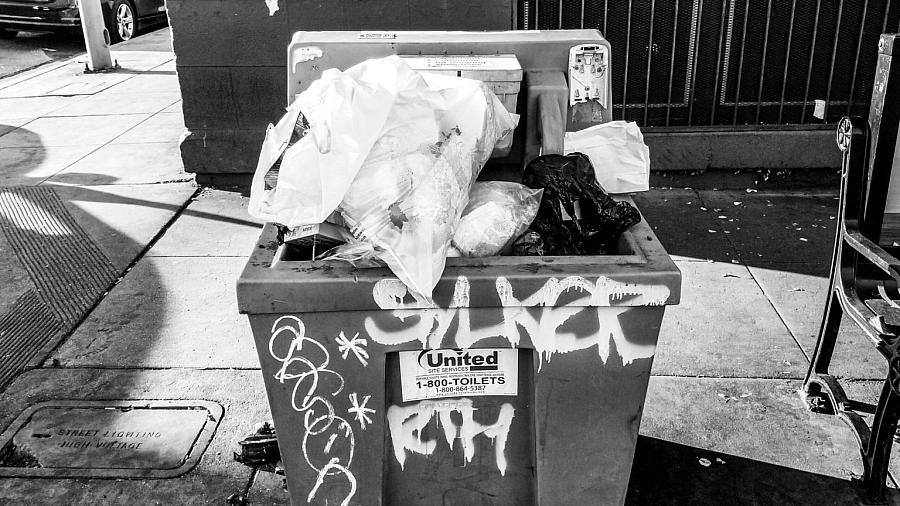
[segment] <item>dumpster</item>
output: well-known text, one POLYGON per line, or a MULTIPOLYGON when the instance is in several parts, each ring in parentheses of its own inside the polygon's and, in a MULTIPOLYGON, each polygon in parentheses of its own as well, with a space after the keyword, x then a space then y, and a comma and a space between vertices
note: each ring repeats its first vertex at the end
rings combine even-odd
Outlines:
MULTIPOLYGON (((482 258, 450 258, 430 300, 414 294, 386 268, 355 268, 347 264, 310 260, 307 250, 278 242, 277 227, 267 223, 236 286, 240 311, 248 315, 258 353, 292 504, 368 505, 523 505, 622 504, 625 498, 646 391, 665 306, 679 303, 682 276, 644 220, 621 235, 612 254, 599 256, 501 256, 482 258)), ((351 34, 331 32, 297 34, 289 52, 289 98, 308 82, 314 69, 343 68, 387 51, 416 55, 516 55, 523 73, 522 98, 516 107, 524 115, 511 150, 489 162, 506 170, 482 174, 506 174, 541 150, 551 153, 565 130, 592 116, 595 122, 608 118, 608 103, 573 100, 567 82, 573 48, 598 50, 605 43, 596 31, 560 32, 351 34)), ((584 90, 610 100, 607 80, 601 93, 593 81, 584 90)))

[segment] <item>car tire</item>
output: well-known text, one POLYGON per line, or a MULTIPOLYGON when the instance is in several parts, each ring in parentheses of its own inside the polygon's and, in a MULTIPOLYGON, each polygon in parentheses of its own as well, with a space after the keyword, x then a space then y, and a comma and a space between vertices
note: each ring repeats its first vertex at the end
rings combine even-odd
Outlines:
POLYGON ((133 5, 127 0, 116 0, 111 10, 109 33, 111 43, 116 43, 129 40, 135 36, 137 29, 137 21, 133 5))
POLYGON ((4 39, 7 40, 15 38, 18 32, 17 30, 8 29, 2 28, 0 28, 0 39, 4 39))

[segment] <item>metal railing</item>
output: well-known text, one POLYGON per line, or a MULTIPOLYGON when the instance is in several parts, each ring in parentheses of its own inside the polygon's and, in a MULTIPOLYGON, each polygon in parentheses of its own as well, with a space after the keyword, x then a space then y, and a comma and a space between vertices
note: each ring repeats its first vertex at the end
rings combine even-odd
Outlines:
POLYGON ((900 0, 518 0, 518 26, 524 29, 597 28, 612 44, 611 76, 613 80, 614 118, 638 122, 643 126, 806 125, 836 122, 842 115, 866 113, 871 95, 879 34, 900 30, 900 0))

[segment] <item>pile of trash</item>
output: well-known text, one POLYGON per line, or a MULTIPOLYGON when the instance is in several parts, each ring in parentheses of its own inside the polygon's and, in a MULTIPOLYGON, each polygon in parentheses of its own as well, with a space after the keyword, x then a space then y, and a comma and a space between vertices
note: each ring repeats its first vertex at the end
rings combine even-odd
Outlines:
MULTIPOLYGON (((414 71, 397 55, 363 62, 344 71, 329 68, 298 97, 277 124, 269 126, 251 188, 250 215, 278 224, 279 240, 309 250, 309 260, 346 261, 358 267, 388 266, 411 290, 429 299, 449 256, 480 257, 502 254, 535 255, 588 255, 609 253, 622 232, 641 220, 634 206, 611 199, 597 183, 588 140, 568 137, 565 141, 590 154, 542 155, 527 165, 521 182, 475 181, 493 151, 509 150, 518 120, 482 81, 414 71)), ((625 149, 628 160, 645 157, 645 174, 607 182, 634 191, 645 189, 649 163, 639 130, 606 123, 602 132, 627 132, 633 145, 616 148, 618 141, 603 140, 596 149, 617 158, 616 149, 625 149)), ((593 133, 590 138, 601 139, 604 135, 593 133)))

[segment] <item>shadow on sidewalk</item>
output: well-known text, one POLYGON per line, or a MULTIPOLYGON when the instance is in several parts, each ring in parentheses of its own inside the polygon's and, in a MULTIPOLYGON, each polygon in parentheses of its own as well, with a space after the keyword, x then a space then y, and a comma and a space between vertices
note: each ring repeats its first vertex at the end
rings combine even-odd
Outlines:
MULTIPOLYGON (((5 254, 1 260, 5 293, 0 298, 0 390, 26 369, 40 366, 50 355, 79 325, 153 243, 160 231, 147 229, 139 243, 97 215, 96 204, 149 208, 167 212, 169 222, 180 216, 187 204, 150 200, 114 190, 115 184, 106 192, 97 182, 114 183, 116 178, 90 173, 93 187, 77 186, 80 174, 67 174, 61 181, 74 186, 46 184, 47 175, 30 175, 45 162, 46 152, 39 135, 19 127, 16 135, 21 144, 29 146, 27 158, 14 160, 4 171, 7 179, 18 183, 9 187, 0 178, 0 240, 5 254)), ((150 292, 163 287, 162 278, 151 262, 141 270, 140 285, 150 292)), ((141 311, 161 315, 166 311, 166 293, 143 298, 138 305, 141 311)), ((211 214, 194 212, 203 219, 245 222, 211 214)), ((155 342, 154 329, 147 329, 148 344, 155 342)), ((164 231, 166 225, 157 212, 156 217, 164 231)), ((121 228, 122 218, 111 220, 121 228)), ((136 213, 135 219, 146 218, 146 214, 136 213)))
MULTIPOLYGON (((8 250, 0 263, 11 278, 19 280, 16 286, 10 287, 0 313, 0 387, 4 387, 25 369, 39 366, 60 343, 72 332, 124 273, 131 259, 112 260, 108 255, 109 245, 105 248, 94 239, 107 242, 114 237, 115 249, 140 254, 142 247, 87 212, 73 213, 73 197, 82 202, 113 202, 130 203, 129 199, 113 198, 107 193, 87 188, 39 186, 43 178, 28 178, 28 172, 41 165, 45 157, 39 136, 21 127, 16 134, 23 144, 30 146, 28 160, 15 165, 12 179, 21 184, 6 187, 0 180, 0 233, 8 250)), ((148 205, 145 201, 135 200, 136 205, 148 205)))
MULTIPOLYGON (((107 295, 125 279, 134 278, 137 295, 127 299, 123 309, 136 317, 150 314, 162 321, 171 310, 172 292, 165 282, 164 274, 153 261, 138 262, 172 221, 181 216, 190 202, 190 190, 179 186, 179 197, 153 199, 167 193, 167 186, 149 184, 134 188, 96 185, 97 180, 114 184, 115 178, 91 173, 94 187, 77 186, 78 174, 67 174, 66 182, 74 186, 42 184, 48 177, 35 171, 47 160, 47 150, 36 133, 20 128, 17 135, 30 147, 28 158, 13 161, 0 176, 0 292, 0 396, 14 396, 16 407, 0 410, 0 432, 6 429, 21 412, 21 406, 56 400, 147 399, 148 386, 143 375, 114 370, 122 365, 113 361, 104 367, 80 368, 49 361, 48 357, 80 327, 107 295), (122 232, 134 212, 137 227, 143 227, 139 233, 122 232), (155 209, 154 213, 136 212, 136 208, 155 209), (110 216, 102 213, 121 213, 129 216, 110 216)), ((133 481, 134 486, 121 486, 111 479, 45 480, 29 478, 4 478, 0 495, 20 504, 83 503, 79 497, 113 505, 135 500, 135 486, 148 496, 172 504, 193 500, 222 501, 249 471, 238 465, 219 464, 195 467, 184 479, 133 481), (185 490, 215 491, 216 497, 184 497, 185 490)), ((129 350, 138 355, 147 355, 163 336, 158 325, 150 324, 141 329, 140 343, 129 350)), ((221 220, 242 224, 246 221, 196 211, 193 215, 210 220, 221 220)), ((187 394, 174 390, 163 397, 179 399, 187 394)), ((120 323, 106 330, 113 333, 123 331, 120 323)), ((158 381, 152 387, 163 388, 158 381)))
MULTIPOLYGON (((800 504, 839 505, 861 504, 849 479, 842 479, 732 455, 724 454, 641 435, 638 439, 626 504, 632 506, 686 505, 717 506, 728 503, 735 506, 800 504)), ((900 496, 895 489, 889 489, 888 504, 900 504, 900 496)))

